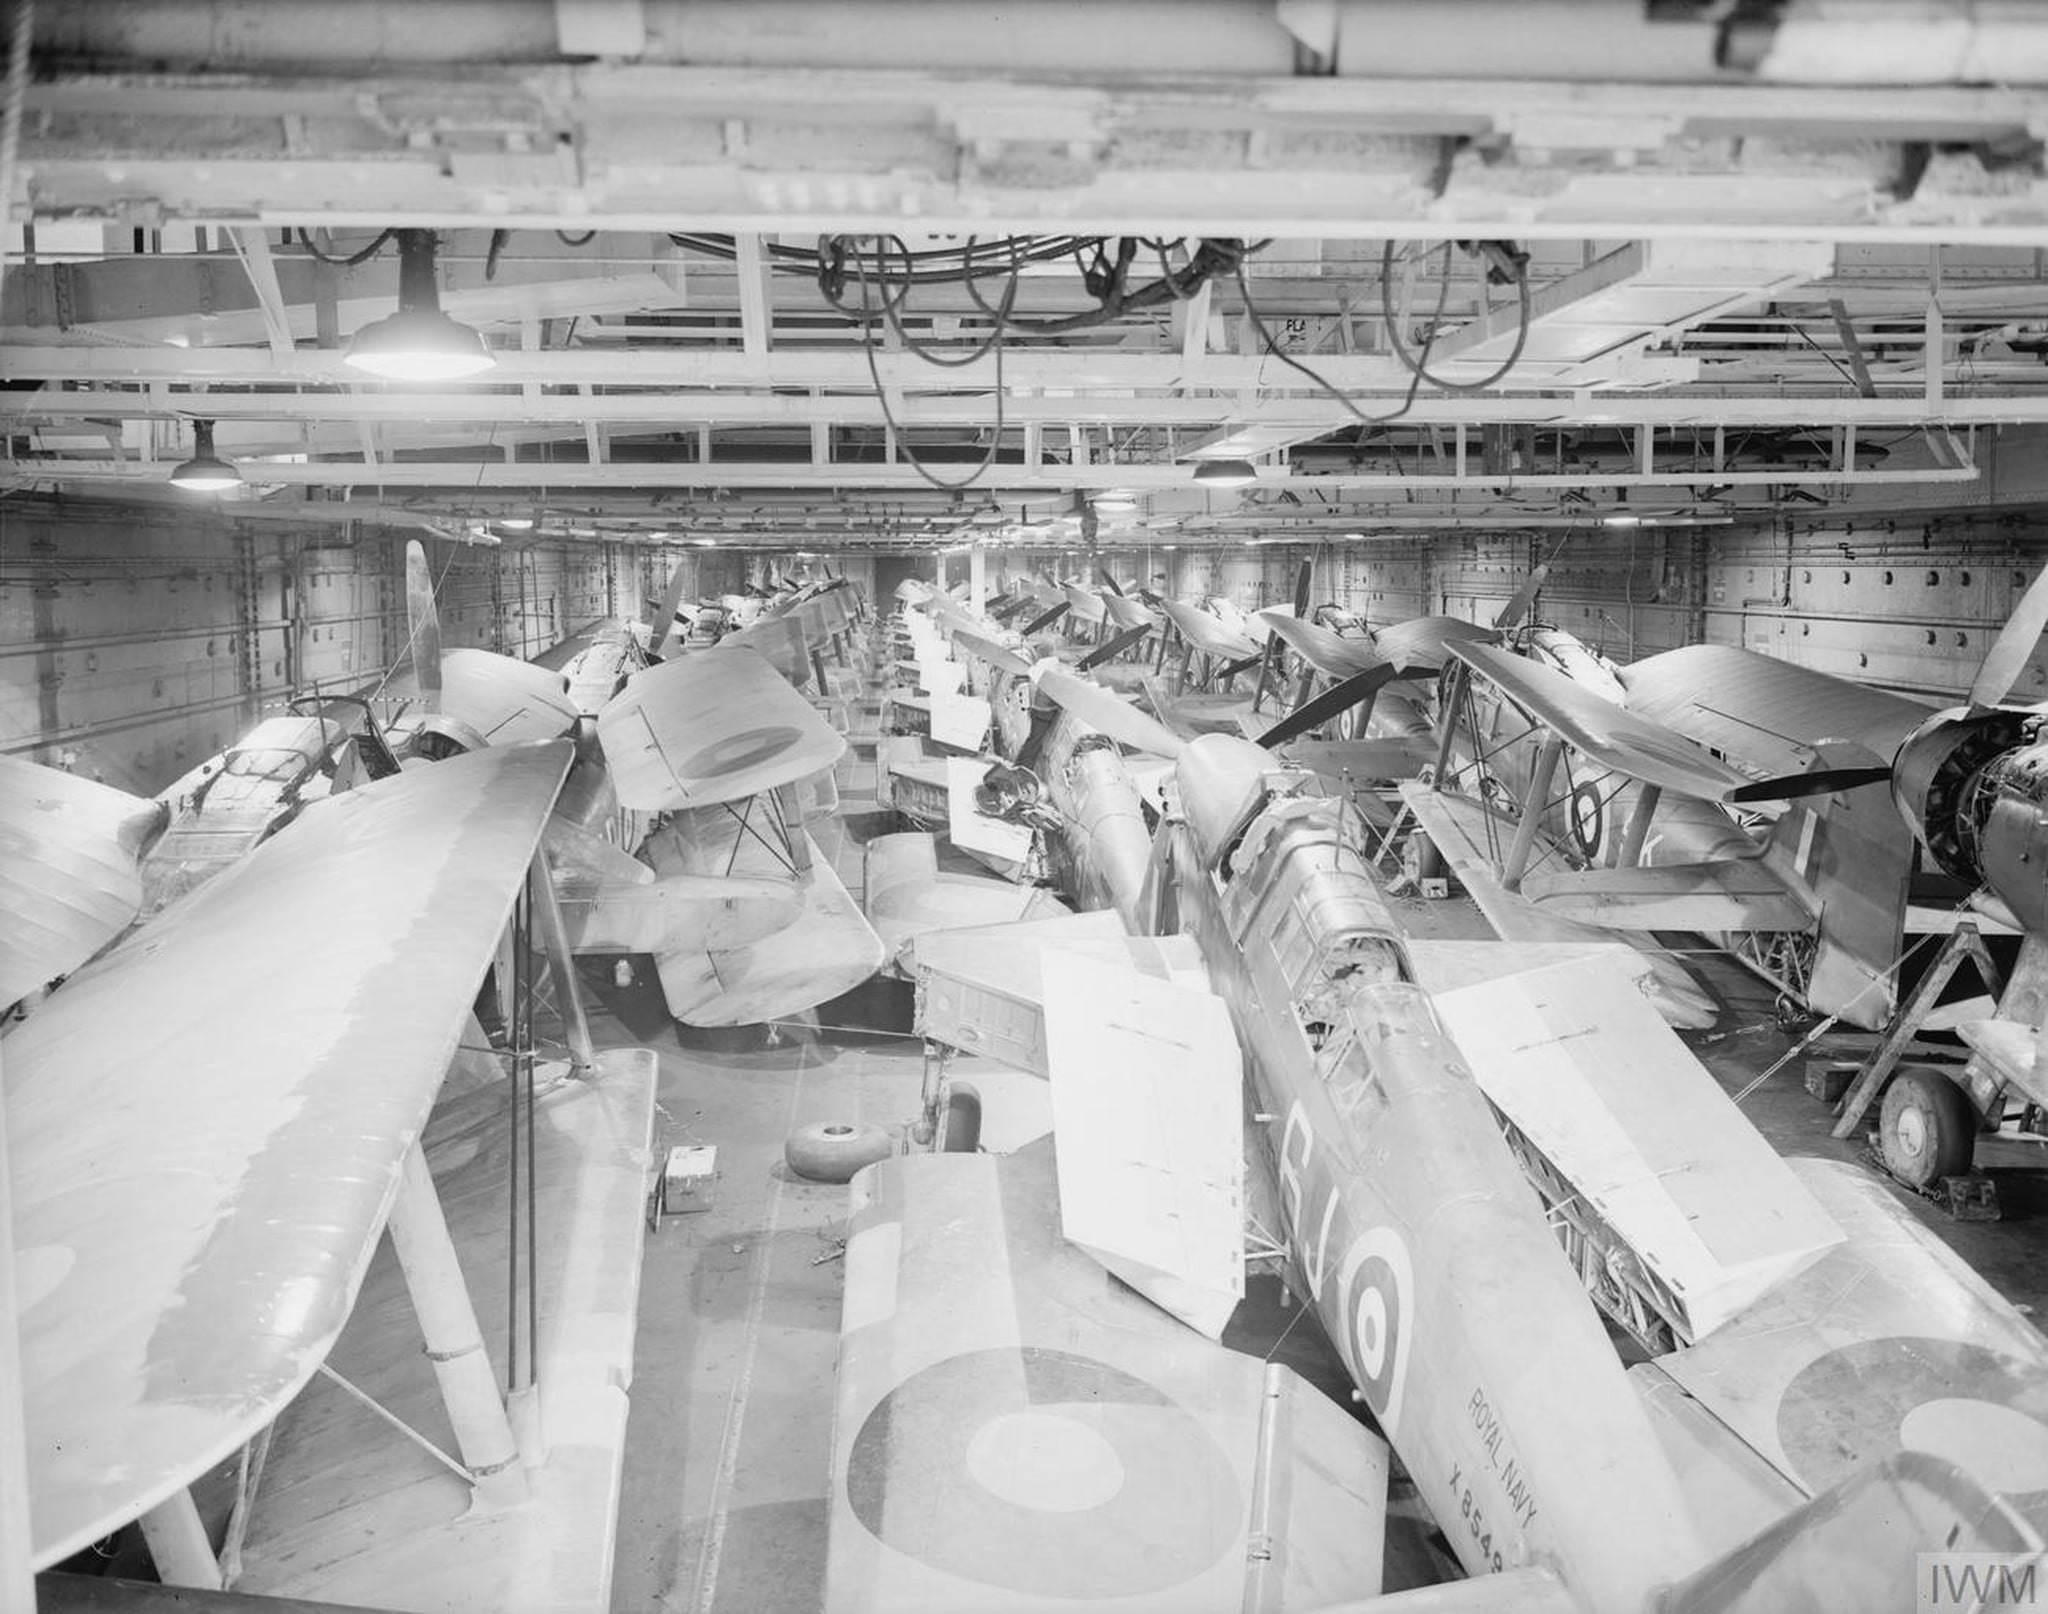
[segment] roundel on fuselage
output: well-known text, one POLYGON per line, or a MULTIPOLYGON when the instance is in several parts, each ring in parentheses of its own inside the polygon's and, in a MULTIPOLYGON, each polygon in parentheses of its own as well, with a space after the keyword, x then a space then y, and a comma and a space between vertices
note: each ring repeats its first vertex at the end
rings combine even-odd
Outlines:
POLYGON ((1386 1430, 1398 1423, 1410 1347, 1413 1287, 1412 1270, 1406 1245, 1391 1228, 1380 1227, 1361 1235, 1347 1255, 1342 1288, 1346 1334, 1343 1347, 1364 1402, 1386 1430))
POLYGON ((1604 803, 1600 792, 1594 784, 1580 784, 1571 795, 1569 806, 1571 831, 1579 851, 1589 859, 1596 856, 1601 842, 1604 819, 1604 803))

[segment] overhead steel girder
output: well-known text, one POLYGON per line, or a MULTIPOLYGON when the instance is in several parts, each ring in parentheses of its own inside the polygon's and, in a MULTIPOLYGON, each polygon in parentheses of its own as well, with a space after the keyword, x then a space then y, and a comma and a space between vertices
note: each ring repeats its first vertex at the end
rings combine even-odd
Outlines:
MULTIPOLYGON (((523 488, 557 490, 692 487, 765 487, 839 489, 927 489, 929 484, 912 464, 771 462, 745 463, 679 462, 576 464, 557 461, 504 463, 398 461, 278 463, 244 459, 239 467, 250 482, 296 486, 442 487, 468 490, 523 488)), ((1294 477, 1283 467, 1265 468, 1259 486, 1292 491, 1629 488, 1717 486, 1901 485, 1974 481, 1979 472, 1968 464, 1908 469, 1691 470, 1664 472, 1471 473, 1464 475, 1389 475, 1364 472, 1294 477)), ((987 481, 1007 491, 1061 492, 1077 488, 1182 489, 1192 485, 1188 468, 1178 464, 1058 466, 1035 468, 1006 464, 993 468, 987 481)), ((0 460, 0 473, 15 482, 166 483, 174 464, 52 458, 0 460)), ((950 460, 935 469, 954 476, 968 467, 950 460)))
MULTIPOLYGON (((888 418, 873 394, 792 395, 690 388, 591 395, 476 390, 427 392, 383 387, 358 391, 187 392, 158 379, 135 391, 103 385, 0 392, 0 421, 20 425, 108 419, 434 423, 577 425, 594 420, 619 429, 824 424, 865 427, 986 427, 994 423, 993 395, 905 393, 891 403, 888 418)), ((1706 429, 1949 426, 2048 423, 2048 386, 1947 397, 1930 407, 1915 377, 1912 393, 1866 398, 1840 392, 1789 396, 1782 388, 1754 396, 1696 390, 1665 396, 1582 394, 1545 397, 1419 395, 1400 423, 1404 426, 1611 425, 1706 429)), ((1154 395, 1105 391, 1076 396, 1005 396, 1005 422, 1017 426, 1129 424, 1271 433, 1288 442, 1303 442, 1356 424, 1340 403, 1312 396, 1266 396, 1248 405, 1238 393, 1154 395)), ((1216 455, 1217 440, 1184 446, 1188 454, 1216 455)), ((1263 438, 1243 453, 1267 453, 1275 441, 1263 438)), ((0 350, 0 370, 12 374, 7 350, 0 350)), ((1376 400, 1360 394, 1360 407, 1376 407, 1376 400)))
POLYGON ((1920 238, 2033 245, 2048 218, 2048 185, 2037 162, 2048 103, 2040 91, 1320 77, 1121 78, 1115 83, 905 71, 599 65, 433 68, 405 78, 313 73, 179 78, 138 72, 66 75, 30 87, 20 162, 32 216, 152 225, 171 218, 224 223, 543 227, 823 232, 1019 230, 1365 238, 1751 236, 1838 240, 1920 238))
MULTIPOLYGON (((473 397, 487 399, 490 387, 515 385, 644 387, 670 393, 681 379, 696 388, 821 387, 871 395, 873 384, 866 356, 857 348, 786 348, 754 354, 735 348, 654 347, 639 349, 496 350, 497 366, 478 381, 473 397)), ((256 347, 110 347, 74 345, 0 347, 0 371, 13 380, 156 381, 175 383, 363 385, 365 373, 349 366, 339 348, 302 348, 280 354, 256 347)), ((1005 389, 1053 388, 1065 392, 1159 390, 1193 387, 1235 391, 1307 386, 1278 360, 1261 354, 1204 354, 1189 360, 1180 351, 1137 352, 1025 347, 1005 350, 999 368, 1005 389)), ((874 353, 875 371, 892 394, 994 388, 999 366, 993 355, 956 367, 936 366, 911 352, 874 353)), ((1317 355, 1314 367, 1340 390, 1403 392, 1409 372, 1388 356, 1317 355)), ((1599 378, 1621 381, 1631 388, 1677 385, 1696 379, 1700 363, 1690 358, 1650 356, 1601 362, 1599 378)), ((1563 371, 1530 365, 1503 381, 1525 388, 1572 388, 1576 364, 1563 371)), ((1450 378, 1483 376, 1494 364, 1444 365, 1450 378)))

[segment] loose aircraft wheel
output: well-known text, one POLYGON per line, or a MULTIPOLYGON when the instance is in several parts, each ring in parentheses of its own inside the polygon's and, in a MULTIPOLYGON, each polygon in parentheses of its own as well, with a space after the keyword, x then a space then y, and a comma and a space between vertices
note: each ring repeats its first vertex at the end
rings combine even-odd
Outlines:
POLYGON ((1970 1102, 1956 1083, 1933 1071, 1910 1069, 1901 1071, 1886 1088, 1881 1108, 1879 1134, 1881 1154, 1888 1169, 1903 1182, 1918 1189, 1932 1188, 1944 1177, 1967 1171, 1973 1151, 1975 1119, 1970 1102))
POLYGON ((978 1151, 982 1119, 982 1101, 977 1089, 971 1085, 962 1083, 948 1086, 936 1147, 938 1152, 974 1152, 978 1151))
POLYGON ((875 1126, 854 1126, 841 1123, 816 1123, 795 1129, 785 1141, 785 1159, 791 1170, 799 1176, 816 1182, 847 1183, 861 1168, 888 1157, 894 1150, 894 1142, 886 1130, 875 1126))

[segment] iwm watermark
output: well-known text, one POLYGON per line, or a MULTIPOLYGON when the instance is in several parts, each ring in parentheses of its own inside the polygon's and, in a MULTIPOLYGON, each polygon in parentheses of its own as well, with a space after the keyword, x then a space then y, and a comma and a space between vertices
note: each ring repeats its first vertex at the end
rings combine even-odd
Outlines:
POLYGON ((2048 1577, 2041 1554, 2016 1556, 1989 1552, 1924 1552, 1917 1555, 1915 1614, 1977 1614, 1981 1611, 2026 1610, 2048 1614, 2048 1577))

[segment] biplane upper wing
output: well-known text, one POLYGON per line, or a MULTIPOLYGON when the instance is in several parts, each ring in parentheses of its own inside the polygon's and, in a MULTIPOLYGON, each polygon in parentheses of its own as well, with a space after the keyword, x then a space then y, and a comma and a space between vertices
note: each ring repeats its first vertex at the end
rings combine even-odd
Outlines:
POLYGON ((1321 673, 1333 679, 1344 679, 1388 663, 1386 656, 1364 638, 1347 638, 1317 623, 1296 616, 1286 609, 1274 607, 1256 613, 1273 632, 1321 673))
POLYGON ((144 898, 138 860, 147 843, 168 821, 168 807, 63 771, 9 757, 0 757, 0 908, 8 917, 0 932, 0 1007, 8 1006, 58 976, 73 971, 135 919, 144 898))
POLYGON ((1238 661, 1256 658, 1262 653, 1262 646, 1232 629, 1208 611, 1178 601, 1163 601, 1160 607, 1189 644, 1209 655, 1228 661, 1238 661))
POLYGON ((1069 582, 1062 585, 1071 617, 1076 621, 1092 624, 1103 624, 1107 619, 1107 609, 1103 593, 1078 583, 1069 582))
POLYGON ((1787 1163, 1848 1238, 1819 1261, 1763 1297, 1714 1336, 1631 1370, 1639 1378, 1670 1380, 1807 1496, 1819 1495, 1867 1465, 1904 1450, 1950 1460, 2038 1523, 2048 1516, 2048 1341, 1974 1271, 1895 1202, 1890 1190, 1857 1165, 1795 1157, 1787 1163))
POLYGON ((571 748, 554 744, 469 755, 338 795, 316 807, 70 982, 4 1042, 35 1564, 43 1567, 81 1549, 187 1484, 269 1422, 311 1376, 345 1320, 398 1188, 401 1163, 424 1121, 539 840, 571 748))
POLYGON ((945 1153, 896 1158, 864 1171, 853 1183, 838 1380, 824 1608, 831 1614, 1001 1610, 1008 1614, 1239 1614, 1243 1608, 1303 1612, 1379 1592, 1387 1462, 1385 1445, 1288 1369, 1225 1349, 1179 1326, 1060 1238, 1054 1145, 1046 1138, 1011 1156, 945 1153))
POLYGON ((811 641, 804 618, 799 612, 765 617, 751 625, 729 634, 719 642, 718 649, 751 651, 762 657, 795 689, 801 690, 812 681, 811 641))
POLYGON ((1037 686, 1040 692, 1080 721, 1132 749, 1168 758, 1179 756, 1186 743, 1158 721, 1095 682, 1049 666, 1038 675, 1037 686))
POLYGON ((1456 644, 1494 645, 1500 642, 1500 634, 1495 630, 1449 616, 1423 616, 1374 630, 1373 643, 1381 655, 1405 672, 1441 670, 1456 644))
POLYGON ((492 746, 557 738, 574 728, 582 711, 569 694, 566 676, 526 661, 477 649, 446 650, 441 657, 441 714, 469 725, 492 746))
POLYGON ((598 733, 620 802, 635 809, 665 810, 732 801, 795 782, 835 766, 848 744, 762 655, 728 644, 656 666, 638 674, 598 717, 598 733))
POLYGON ((1561 672, 1492 647, 1469 643, 1454 643, 1449 653, 1496 686, 1529 716, 1601 766, 1688 797, 1718 800, 1751 781, 1688 739, 1597 696, 1561 672))
POLYGON ((1850 740, 1886 760, 1931 711, 1930 705, 1772 657, 1726 645, 1700 644, 1649 656, 1620 670, 1627 710, 1671 729, 1768 777, 1801 772, 1810 765, 1812 748, 1828 740, 1850 740))
POLYGON ((1160 625, 1158 616, 1138 600, 1106 590, 1102 597, 1106 612, 1119 630, 1156 629, 1160 625))

